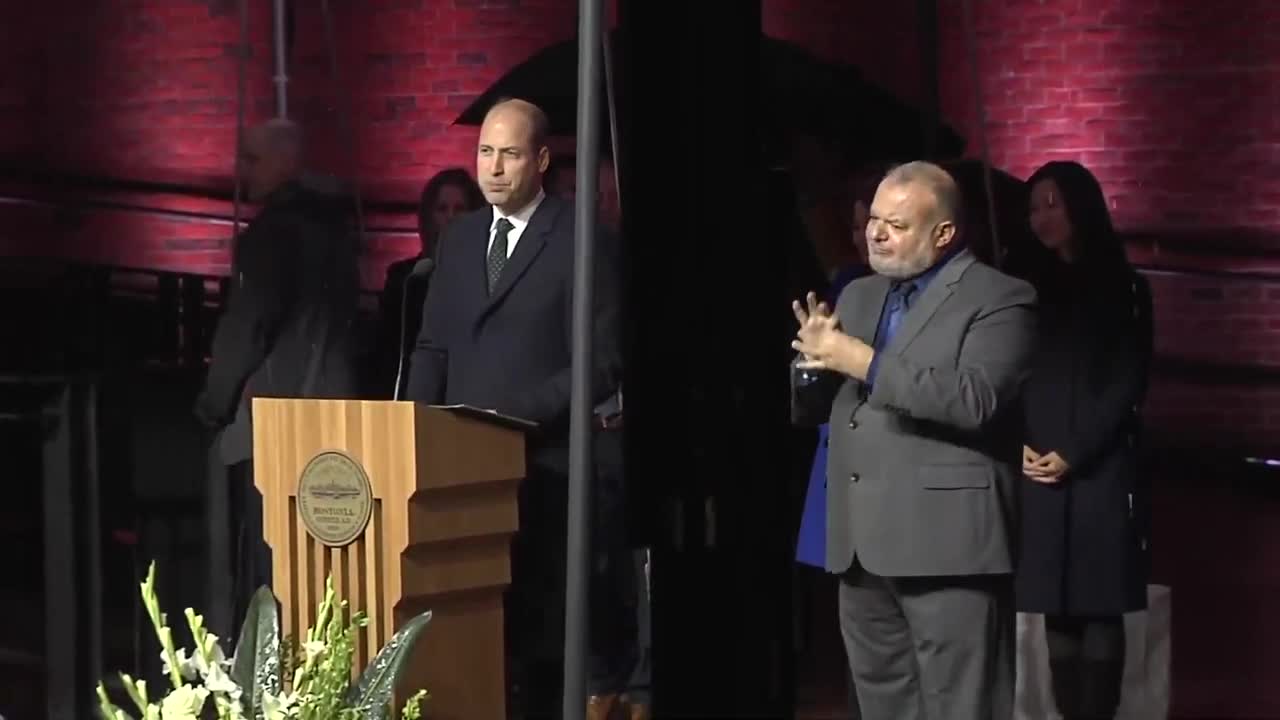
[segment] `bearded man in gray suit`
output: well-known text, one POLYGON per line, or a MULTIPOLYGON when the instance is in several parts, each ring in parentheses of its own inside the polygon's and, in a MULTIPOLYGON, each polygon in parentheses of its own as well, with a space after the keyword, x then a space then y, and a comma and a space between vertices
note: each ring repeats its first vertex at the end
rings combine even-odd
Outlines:
POLYGON ((1022 444, 1018 403, 1033 341, 1035 292, 1030 286, 977 261, 959 238, 961 197, 953 177, 936 165, 916 161, 891 170, 877 188, 866 231, 870 265, 876 274, 851 282, 840 295, 834 315, 812 295, 792 306, 800 326, 793 348, 800 352, 792 368, 793 420, 801 424, 831 423, 827 491, 827 570, 840 576, 839 602, 840 624, 863 717, 869 720, 1004 720, 1013 716, 1014 612, 1012 601, 1018 510, 1016 495, 1022 444))

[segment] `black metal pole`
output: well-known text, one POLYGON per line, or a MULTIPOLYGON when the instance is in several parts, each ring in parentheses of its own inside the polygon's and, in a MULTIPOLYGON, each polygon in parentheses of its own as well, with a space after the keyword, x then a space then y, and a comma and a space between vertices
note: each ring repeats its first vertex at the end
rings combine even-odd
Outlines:
POLYGON ((44 441, 43 512, 45 619, 46 718, 50 720, 71 720, 81 716, 86 679, 79 664, 77 650, 83 619, 76 610, 77 597, 86 590, 79 583, 76 568, 75 436, 79 429, 74 420, 74 384, 70 382, 61 388, 52 408, 46 410, 53 424, 44 441))
POLYGON ((572 364, 566 582, 565 648, 562 711, 564 720, 580 720, 586 713, 586 670, 589 599, 587 576, 590 556, 590 481, 592 472, 591 421, 593 406, 591 397, 594 275, 594 242, 597 228, 599 163, 599 99, 597 95, 601 57, 601 0, 579 0, 579 41, 576 173, 577 177, 572 335, 572 364))
POLYGON ((284 0, 273 0, 273 36, 275 71, 274 75, 276 110, 278 118, 288 118, 287 69, 287 11, 284 0))
POLYGON ((623 206, 623 194, 621 176, 622 159, 620 149, 617 95, 617 77, 614 65, 614 50, 611 42, 609 29, 607 26, 601 31, 603 68, 605 83, 605 89, 609 120, 610 138, 614 173, 613 173, 618 205, 620 216, 623 206))

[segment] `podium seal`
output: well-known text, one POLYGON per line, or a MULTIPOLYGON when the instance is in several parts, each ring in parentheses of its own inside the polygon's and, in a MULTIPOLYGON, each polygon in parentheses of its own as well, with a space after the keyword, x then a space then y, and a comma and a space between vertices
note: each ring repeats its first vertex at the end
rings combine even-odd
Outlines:
POLYGON ((345 453, 338 451, 324 451, 314 456, 302 471, 297 487, 297 507, 303 523, 309 533, 325 546, 337 548, 351 544, 363 533, 370 519, 373 501, 371 485, 367 475, 360 463, 345 453))

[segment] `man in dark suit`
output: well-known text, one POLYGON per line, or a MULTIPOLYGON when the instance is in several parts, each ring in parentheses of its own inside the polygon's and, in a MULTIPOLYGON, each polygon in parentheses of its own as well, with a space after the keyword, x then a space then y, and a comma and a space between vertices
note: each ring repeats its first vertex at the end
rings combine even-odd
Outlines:
POLYGON ((1014 656, 1012 581, 1017 524, 1016 492, 1021 450, 1018 403, 1033 343, 1035 294, 1030 286, 980 263, 957 241, 961 201, 954 179, 938 166, 916 161, 893 169, 876 189, 866 233, 873 276, 855 280, 842 292, 834 315, 811 294, 793 308, 801 327, 793 347, 800 352, 793 369, 793 420, 811 424, 829 420, 827 570, 840 575, 840 622, 863 716, 868 719, 1003 720, 1012 717, 1014 656))
MULTIPOLYGON (((527 101, 511 100, 496 104, 483 122, 478 143, 477 176, 490 207, 462 216, 449 226, 438 245, 437 266, 423 308, 422 326, 411 358, 407 398, 422 403, 468 404, 535 421, 540 426, 528 437, 527 476, 520 489, 520 529, 513 546, 513 576, 508 612, 512 650, 521 667, 513 668, 532 711, 545 711, 557 698, 563 648, 564 583, 574 248, 573 204, 543 192, 543 176, 550 160, 545 114, 527 101)), ((598 232, 594 319, 593 403, 604 401, 617 389, 621 378, 620 308, 616 253, 609 235, 598 232)))
POLYGON ((217 431, 216 452, 228 471, 233 549, 233 627, 237 629, 253 591, 271 582, 270 557, 262 538, 261 497, 253 483, 251 405, 253 397, 354 397, 357 380, 352 348, 352 335, 358 304, 358 250, 344 202, 304 188, 300 181, 302 140, 299 129, 289 121, 275 120, 247 131, 238 164, 248 199, 262 207, 234 243, 229 292, 213 339, 211 364, 194 412, 207 426, 217 431))

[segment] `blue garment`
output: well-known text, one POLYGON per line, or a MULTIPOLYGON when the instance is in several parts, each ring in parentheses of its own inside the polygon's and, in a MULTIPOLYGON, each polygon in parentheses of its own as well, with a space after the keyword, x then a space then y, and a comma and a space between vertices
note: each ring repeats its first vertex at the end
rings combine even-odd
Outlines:
MULTIPOLYGON (((798 538, 796 560, 801 563, 821 568, 825 568, 826 486, 827 442, 830 427, 825 423, 818 428, 819 435, 806 493, 798 538)), ((837 273, 824 300, 833 311, 840 293, 849 282, 868 273, 866 266, 856 265, 844 269, 837 273)))
POLYGON ((829 430, 829 425, 825 423, 818 427, 819 434, 806 493, 797 543, 796 561, 800 563, 825 569, 826 525, 826 473, 829 430))
MULTIPOLYGON (((798 539, 796 560, 801 563, 825 569, 826 521, 826 476, 829 430, 829 424, 819 426, 819 437, 811 470, 798 539)), ((895 283, 886 302, 879 321, 874 344, 877 353, 873 358, 868 372, 867 385, 872 384, 876 373, 878 354, 889 342, 910 305, 911 300, 920 297, 927 285, 961 248, 957 247, 949 251, 927 271, 910 281, 910 292, 904 293, 906 283, 895 283)), ((868 268, 857 266, 846 269, 837 275, 826 301, 833 309, 840 292, 848 282, 868 273, 868 268)))

